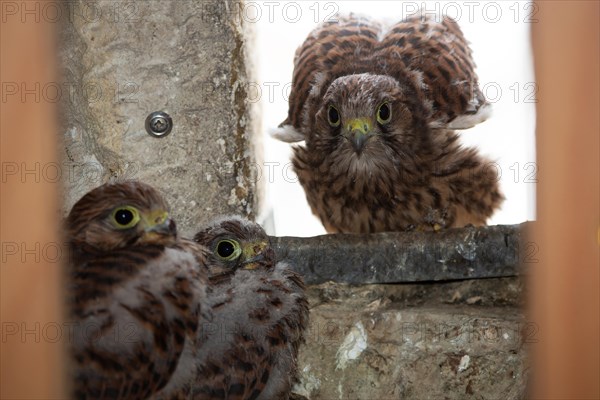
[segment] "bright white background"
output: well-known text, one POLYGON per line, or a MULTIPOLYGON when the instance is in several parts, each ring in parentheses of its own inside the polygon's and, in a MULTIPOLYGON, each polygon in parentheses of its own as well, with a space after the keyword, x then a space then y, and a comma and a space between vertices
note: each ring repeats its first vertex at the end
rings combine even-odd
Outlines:
POLYGON ((264 163, 260 179, 266 179, 267 203, 260 219, 270 233, 280 236, 311 236, 325 233, 320 221, 312 215, 301 186, 297 182, 290 165, 291 145, 271 139, 266 131, 279 125, 287 116, 287 98, 292 77, 294 52, 310 31, 336 11, 343 13, 354 12, 393 22, 402 19, 420 7, 432 15, 446 14, 456 19, 473 49, 480 85, 489 101, 493 103, 493 115, 489 120, 469 130, 461 131, 462 142, 466 145, 479 147, 481 153, 497 163, 501 177, 500 183, 506 199, 501 209, 489 220, 489 224, 511 224, 535 219, 535 102, 536 88, 533 73, 530 46, 530 24, 535 23, 536 11, 532 3, 521 1, 429 1, 425 2, 397 1, 288 1, 260 1, 245 3, 242 15, 246 22, 256 24, 258 81, 254 86, 254 99, 260 102, 264 135, 264 163))

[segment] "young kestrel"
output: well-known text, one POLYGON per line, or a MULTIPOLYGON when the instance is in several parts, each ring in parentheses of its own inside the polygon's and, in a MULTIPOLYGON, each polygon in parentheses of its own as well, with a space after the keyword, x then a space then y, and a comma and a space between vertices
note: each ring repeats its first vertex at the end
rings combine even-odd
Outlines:
POLYGON ((202 327, 200 339, 204 344, 197 360, 198 375, 202 377, 202 383, 194 389, 192 396, 211 399, 288 399, 296 373, 296 364, 298 348, 302 340, 308 317, 308 306, 301 277, 290 269, 288 265, 277 261, 267 235, 258 224, 234 216, 215 221, 196 235, 194 240, 210 249, 209 268, 208 306, 212 309, 213 319, 202 327))
POLYGON ((87 194, 74 205, 67 219, 67 236, 70 248, 68 302, 73 330, 71 340, 74 397, 80 399, 128 399, 171 398, 188 393, 190 384, 197 378, 191 368, 198 346, 197 331, 201 321, 207 276, 205 253, 206 249, 192 241, 178 239, 174 221, 169 217, 167 204, 154 188, 141 183, 132 181, 100 186, 87 194))
POLYGON ((494 166, 474 149, 461 147, 455 129, 470 128, 488 117, 490 108, 479 88, 470 49, 456 22, 446 17, 438 21, 430 17, 414 16, 387 28, 371 20, 351 15, 322 25, 314 30, 296 52, 288 116, 273 136, 285 141, 305 141, 305 145, 294 147, 293 164, 310 206, 329 232, 373 232, 418 229, 436 229, 470 224, 483 225, 503 201, 494 166))

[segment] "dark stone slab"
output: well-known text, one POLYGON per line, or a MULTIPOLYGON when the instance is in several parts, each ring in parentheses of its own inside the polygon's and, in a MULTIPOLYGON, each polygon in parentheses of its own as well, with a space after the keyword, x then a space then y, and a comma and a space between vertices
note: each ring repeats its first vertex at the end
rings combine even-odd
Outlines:
POLYGON ((537 244, 525 240, 523 231, 530 223, 507 225, 457 228, 434 232, 395 232, 371 234, 333 234, 307 238, 287 237, 271 237, 272 242, 279 260, 288 262, 303 276, 307 284, 317 284, 329 281, 352 284, 415 282, 457 280, 515 276, 524 273, 527 263, 536 262, 537 244))

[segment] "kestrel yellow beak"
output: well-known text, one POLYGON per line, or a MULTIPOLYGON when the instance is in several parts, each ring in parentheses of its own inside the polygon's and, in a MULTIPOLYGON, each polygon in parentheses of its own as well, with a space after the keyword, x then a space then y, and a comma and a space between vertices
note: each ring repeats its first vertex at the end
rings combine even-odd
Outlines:
POLYGON ((146 234, 143 235, 147 237, 162 236, 176 236, 176 224, 169 216, 168 212, 161 210, 154 210, 149 213, 140 215, 140 224, 146 234))
POLYGON ((349 120, 345 127, 345 137, 350 140, 354 148, 358 152, 360 152, 364 146, 365 142, 372 136, 372 121, 368 118, 358 118, 349 120))
POLYGON ((269 243, 266 241, 259 242, 249 243, 242 249, 243 264, 242 268, 248 270, 254 270, 259 266, 259 262, 265 260, 264 250, 268 247, 269 243))

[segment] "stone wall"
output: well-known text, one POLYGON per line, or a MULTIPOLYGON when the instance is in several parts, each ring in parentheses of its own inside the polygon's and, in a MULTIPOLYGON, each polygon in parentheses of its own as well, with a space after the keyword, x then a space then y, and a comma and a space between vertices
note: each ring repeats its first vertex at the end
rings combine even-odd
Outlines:
POLYGON ((351 399, 372 400, 413 399, 465 399, 514 400, 526 398, 530 363, 527 349, 540 338, 536 325, 525 318, 522 311, 524 292, 524 282, 518 278, 497 278, 492 279, 442 283, 352 286, 330 283, 309 287, 309 298, 311 310, 306 342, 301 348, 299 361, 300 381, 294 389, 298 399, 351 399))
POLYGON ((302 275, 309 285, 310 322, 299 358, 300 381, 295 390, 299 399, 523 399, 527 395, 529 371, 528 348, 542 338, 538 325, 524 316, 525 277, 537 261, 537 248, 528 234, 534 223, 510 226, 468 227, 433 232, 393 232, 374 234, 333 234, 308 238, 276 237, 270 238, 280 260, 286 262, 302 275))
POLYGON ((77 1, 64 3, 60 54, 63 70, 62 94, 64 141, 61 150, 64 166, 65 212, 87 191, 110 179, 139 179, 158 187, 165 195, 183 234, 192 234, 196 226, 219 214, 239 214, 253 218, 258 210, 261 188, 256 178, 256 163, 262 159, 256 141, 259 125, 255 109, 246 101, 248 84, 253 72, 248 56, 251 52, 253 34, 234 11, 241 5, 236 1, 218 2, 166 0, 125 2, 103 1, 77 1), (170 134, 159 138, 149 135, 145 129, 145 119, 153 111, 166 111, 173 119, 173 128, 170 134))

